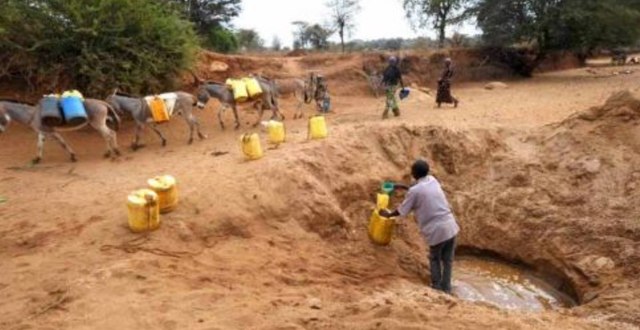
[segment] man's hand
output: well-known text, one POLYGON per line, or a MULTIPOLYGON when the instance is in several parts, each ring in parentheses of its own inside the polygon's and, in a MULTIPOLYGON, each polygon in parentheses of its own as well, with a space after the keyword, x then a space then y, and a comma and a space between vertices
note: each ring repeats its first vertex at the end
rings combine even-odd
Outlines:
POLYGON ((406 185, 398 183, 394 183, 394 190, 408 190, 411 188, 407 185, 406 185))
POLYGON ((380 210, 379 214, 381 217, 388 218, 394 218, 400 216, 400 215, 399 211, 389 212, 391 211, 385 210, 380 210))
POLYGON ((384 209, 382 210, 380 210, 379 214, 381 217, 390 218, 392 213, 388 210, 384 209))

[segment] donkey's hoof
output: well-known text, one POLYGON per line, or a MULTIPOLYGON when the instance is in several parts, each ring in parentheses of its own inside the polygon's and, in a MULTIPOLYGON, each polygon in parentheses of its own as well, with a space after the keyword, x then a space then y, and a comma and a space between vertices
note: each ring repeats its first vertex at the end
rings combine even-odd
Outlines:
POLYGON ((143 144, 132 144, 130 148, 135 152, 139 150, 140 149, 144 148, 146 146, 143 144))
POLYGON ((106 160, 107 159, 111 157, 112 155, 111 151, 107 151, 103 156, 106 160))
POLYGON ((78 161, 76 156, 77 155, 73 154, 70 156, 70 160, 72 163, 76 163, 78 161))
POLYGON ((122 154, 119 149, 115 149, 114 151, 115 155, 119 157, 119 156, 123 155, 122 154))
POLYGON ((162 147, 166 147, 167 146, 167 142, 168 141, 164 140, 162 142, 162 147))
POLYGON ((188 140, 188 145, 192 145, 194 141, 194 139, 192 138, 188 140))
POLYGON ((31 162, 32 165, 36 165, 41 163, 42 159, 41 157, 38 157, 34 158, 31 162))

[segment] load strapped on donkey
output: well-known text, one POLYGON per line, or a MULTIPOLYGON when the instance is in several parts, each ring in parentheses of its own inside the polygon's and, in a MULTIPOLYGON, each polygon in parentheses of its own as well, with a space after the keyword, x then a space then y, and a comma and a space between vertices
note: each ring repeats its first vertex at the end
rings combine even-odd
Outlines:
POLYGON ((263 92, 261 86, 256 78, 245 78, 239 79, 231 79, 231 78, 226 81, 226 85, 232 89, 234 96, 235 101, 238 103, 243 103, 249 101, 254 100, 262 96, 263 92))
POLYGON ((84 104, 84 96, 79 92, 74 90, 65 92, 61 95, 53 94, 45 96, 42 102, 42 114, 41 119, 42 123, 48 126, 58 128, 71 128, 85 125, 88 121, 88 117, 84 104))
POLYGON ((153 121, 158 124, 169 122, 172 116, 179 96, 175 93, 166 93, 163 94, 145 97, 144 99, 148 106, 151 113, 153 121))

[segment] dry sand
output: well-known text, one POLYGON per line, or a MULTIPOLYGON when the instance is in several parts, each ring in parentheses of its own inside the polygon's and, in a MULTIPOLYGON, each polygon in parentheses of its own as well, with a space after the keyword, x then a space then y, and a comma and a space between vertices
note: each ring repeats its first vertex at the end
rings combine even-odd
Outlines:
MULTIPOLYGON (((0 329, 411 329, 633 329, 640 324, 640 129, 640 100, 630 94, 619 94, 602 106, 616 90, 639 90, 639 74, 611 75, 613 69, 601 68, 596 75, 581 69, 545 74, 530 80, 508 81, 509 89, 486 91, 482 82, 453 85, 462 102, 460 108, 434 109, 431 97, 417 93, 402 105, 403 117, 380 122, 383 102, 364 95, 346 96, 349 87, 333 82, 335 112, 329 119, 331 138, 318 142, 306 142, 306 121, 288 121, 289 143, 268 151, 265 159, 246 163, 238 148, 238 131, 219 132, 212 105, 199 114, 210 139, 188 146, 186 124, 178 121, 163 127, 171 143, 163 149, 152 134, 146 133, 147 147, 136 153, 128 151, 120 161, 103 160, 104 142, 92 131, 64 134, 79 154, 80 163, 70 165, 57 145, 48 143, 43 166, 26 166, 35 153, 35 134, 15 125, 0 138, 0 196, 7 199, 0 207, 0 329), (490 251, 506 258, 522 261, 555 278, 566 291, 572 291, 583 305, 573 309, 533 314, 503 311, 491 306, 460 301, 427 289, 428 270, 424 245, 411 221, 404 223, 390 248, 373 247, 366 236, 366 222, 380 181, 407 179, 407 167, 416 157, 428 157, 445 188, 462 227, 461 250, 490 251), (142 237, 127 230, 126 195, 157 174, 173 174, 180 181, 181 206, 163 219, 161 230, 142 237)), ((133 135, 130 122, 118 133, 121 145, 129 145, 133 135)), ((284 101, 285 114, 293 115, 293 102, 284 101)), ((242 122, 253 122, 253 115, 245 110, 242 122)))

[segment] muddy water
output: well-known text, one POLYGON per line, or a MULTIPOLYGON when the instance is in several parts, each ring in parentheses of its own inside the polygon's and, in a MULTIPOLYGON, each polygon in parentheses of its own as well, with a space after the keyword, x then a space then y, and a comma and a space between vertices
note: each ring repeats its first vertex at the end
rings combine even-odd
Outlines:
POLYGON ((556 289, 541 278, 534 275, 528 270, 523 267, 515 266, 498 260, 472 257, 462 257, 455 260, 454 271, 453 294, 463 300, 478 302, 478 301, 490 303, 500 308, 511 310, 530 311, 535 312, 575 306, 575 301, 568 295, 556 289))

